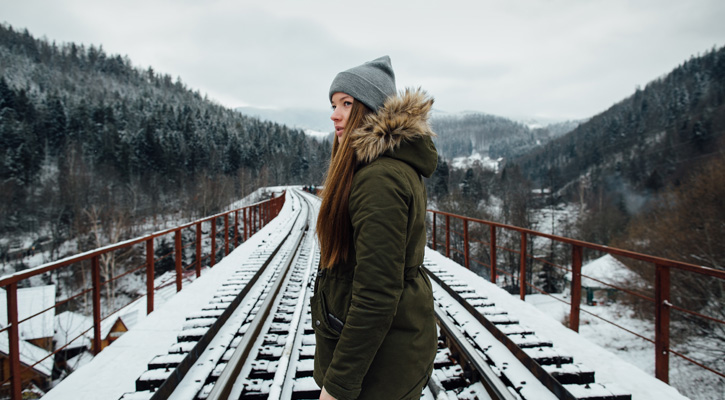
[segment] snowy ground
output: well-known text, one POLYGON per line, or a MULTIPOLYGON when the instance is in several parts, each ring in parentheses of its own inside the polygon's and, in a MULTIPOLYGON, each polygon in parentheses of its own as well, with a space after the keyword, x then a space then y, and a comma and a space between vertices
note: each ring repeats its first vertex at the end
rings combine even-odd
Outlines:
MULTIPOLYGON (((582 312, 580 318, 580 335, 615 354, 623 360, 635 366, 651 376, 654 376, 654 345, 598 318, 582 312)), ((725 381, 714 374, 672 355, 670 355, 670 384, 691 399, 725 400, 725 381)), ((615 304, 593 306, 581 305, 582 310, 590 312, 640 334, 653 331, 653 323, 634 317, 632 311, 625 306, 614 303, 615 304)), ((563 322, 569 312, 569 306, 546 295, 527 295, 526 302, 533 305, 555 321, 563 322)), ((688 356, 701 360, 708 358, 708 355, 688 354, 688 356)), ((692 348, 696 348, 697 338, 690 342, 692 348)), ((569 301, 569 297, 565 295, 564 300, 569 301)))

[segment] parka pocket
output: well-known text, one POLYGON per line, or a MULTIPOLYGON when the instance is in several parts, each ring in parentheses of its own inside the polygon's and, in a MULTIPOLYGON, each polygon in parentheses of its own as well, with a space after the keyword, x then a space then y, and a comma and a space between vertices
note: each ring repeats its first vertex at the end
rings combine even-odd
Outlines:
POLYGON ((328 319, 328 308, 326 302, 325 296, 323 291, 319 291, 310 299, 311 305, 311 313, 313 329, 318 334, 325 338, 337 340, 341 334, 332 327, 328 319))

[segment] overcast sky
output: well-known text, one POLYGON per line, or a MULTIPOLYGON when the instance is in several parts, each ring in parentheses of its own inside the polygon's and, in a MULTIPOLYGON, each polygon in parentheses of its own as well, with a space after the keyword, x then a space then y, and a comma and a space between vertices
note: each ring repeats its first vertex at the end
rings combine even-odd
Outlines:
POLYGON ((391 57, 399 88, 419 85, 435 96, 437 109, 446 112, 477 111, 514 118, 531 117, 565 120, 591 117, 633 93, 635 88, 665 74, 689 58, 725 44, 725 0, 651 0, 641 1, 607 0, 470 1, 448 0, 287 1, 97 0, 0 0, 0 20, 17 29, 27 28, 32 35, 60 43, 71 42, 102 47, 107 54, 128 56, 134 65, 180 78, 187 86, 228 107, 250 106, 261 107, 329 109, 327 90, 336 73, 386 54, 391 57))

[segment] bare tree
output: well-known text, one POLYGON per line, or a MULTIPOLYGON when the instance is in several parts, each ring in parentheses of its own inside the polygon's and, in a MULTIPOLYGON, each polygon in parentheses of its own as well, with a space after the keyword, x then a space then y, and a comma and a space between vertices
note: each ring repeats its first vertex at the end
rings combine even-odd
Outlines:
MULTIPOLYGON (((102 209, 94 205, 84 210, 84 214, 88 218, 93 245, 97 248, 110 244, 119 242, 129 229, 129 223, 125 212, 118 212, 113 209, 102 209)), ((106 298, 108 306, 112 309, 115 309, 116 288, 116 281, 112 278, 116 276, 117 258, 116 252, 107 252, 100 256, 99 261, 101 276, 109 285, 106 292, 106 298)))

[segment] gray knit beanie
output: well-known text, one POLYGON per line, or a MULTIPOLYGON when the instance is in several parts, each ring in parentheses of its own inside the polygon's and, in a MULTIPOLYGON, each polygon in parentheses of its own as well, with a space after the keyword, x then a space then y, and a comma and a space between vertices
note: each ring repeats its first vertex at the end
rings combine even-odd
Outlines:
POLYGON ((340 92, 346 93, 364 104, 372 110, 377 111, 388 97, 396 94, 395 78, 390 58, 388 56, 384 56, 339 73, 334 79, 330 87, 329 96, 331 101, 333 93, 340 92))

